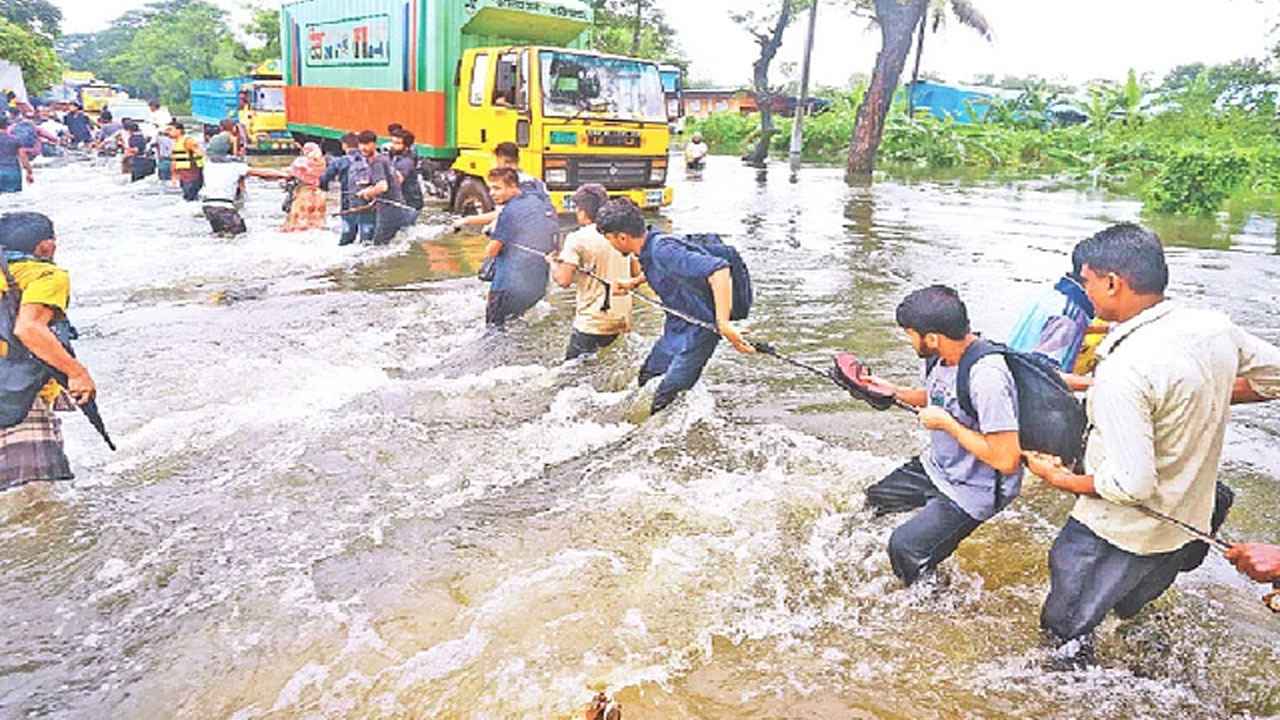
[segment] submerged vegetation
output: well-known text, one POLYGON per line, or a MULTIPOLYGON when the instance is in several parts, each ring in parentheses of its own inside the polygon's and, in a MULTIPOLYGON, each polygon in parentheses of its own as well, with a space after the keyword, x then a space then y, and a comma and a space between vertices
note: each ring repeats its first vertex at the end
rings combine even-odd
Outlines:
MULTIPOLYGON (((1179 68, 1154 92, 1146 92, 1133 74, 1124 85, 1091 87, 1085 99, 1075 104, 1081 124, 1059 124, 1050 110, 1064 101, 1040 85, 1027 87, 1015 100, 993 100, 983 109, 970 107, 964 122, 937 118, 923 110, 908 118, 901 95, 889 117, 879 155, 883 169, 891 173, 919 169, 971 169, 1001 174, 1066 176, 1096 186, 1138 194, 1152 211, 1202 215, 1219 211, 1227 199, 1235 196, 1280 194, 1280 128, 1276 120, 1276 80, 1256 63, 1246 61, 1213 68, 1179 68)), ((808 161, 843 163, 864 87, 852 92, 833 96, 831 110, 806 120, 803 154, 808 161)), ((723 112, 689 125, 702 133, 716 153, 743 153, 754 139, 757 119, 723 112)), ((791 120, 783 118, 772 150, 784 154, 789 140, 791 120)))

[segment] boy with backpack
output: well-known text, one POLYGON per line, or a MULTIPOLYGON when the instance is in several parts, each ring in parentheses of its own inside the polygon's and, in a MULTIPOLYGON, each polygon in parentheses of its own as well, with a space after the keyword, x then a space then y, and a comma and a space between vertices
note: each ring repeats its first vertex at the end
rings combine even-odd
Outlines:
MULTIPOLYGON (((739 352, 752 353, 756 351, 732 324, 732 320, 745 318, 747 299, 742 293, 744 283, 740 280, 735 304, 735 269, 740 279, 745 277, 745 269, 735 252, 716 252, 682 238, 647 229, 639 207, 625 199, 615 199, 604 205, 596 216, 597 229, 621 254, 638 257, 643 274, 616 286, 629 291, 647 282, 665 305, 697 323, 668 311, 662 336, 654 346, 640 371, 639 380, 641 387, 656 376, 664 376, 652 402, 652 412, 657 413, 695 385, 721 338, 730 342, 739 352)), ((720 244, 719 251, 729 248, 720 244)))
POLYGON ((903 512, 915 513, 890 536, 888 551, 894 573, 909 586, 934 569, 955 551, 962 539, 1007 506, 1020 493, 1023 470, 1020 438, 1018 388, 1005 356, 971 331, 966 307, 954 289, 939 284, 910 293, 897 308, 896 321, 904 329, 917 355, 927 361, 923 388, 902 388, 876 378, 875 382, 903 402, 920 408, 919 423, 930 431, 930 449, 866 490, 868 505, 879 515, 903 512), (959 383, 963 366, 967 396, 962 402, 959 383))

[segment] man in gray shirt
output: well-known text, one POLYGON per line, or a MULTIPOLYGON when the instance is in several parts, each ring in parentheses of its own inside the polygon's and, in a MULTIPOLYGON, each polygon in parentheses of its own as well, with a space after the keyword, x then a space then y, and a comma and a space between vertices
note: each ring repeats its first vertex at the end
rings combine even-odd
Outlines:
POLYGON ((918 356, 926 360, 924 388, 900 388, 878 378, 874 381, 906 403, 922 408, 919 417, 921 425, 930 431, 930 449, 866 490, 868 505, 879 515, 902 512, 916 513, 892 533, 888 549, 894 573, 909 586, 950 556, 966 536, 1009 504, 1020 493, 1023 470, 1018 436, 1017 387, 1002 355, 988 355, 971 364, 968 393, 976 416, 963 410, 957 391, 957 372, 963 358, 979 339, 971 331, 966 307, 953 289, 937 285, 911 293, 897 308, 897 323, 904 329, 918 356))

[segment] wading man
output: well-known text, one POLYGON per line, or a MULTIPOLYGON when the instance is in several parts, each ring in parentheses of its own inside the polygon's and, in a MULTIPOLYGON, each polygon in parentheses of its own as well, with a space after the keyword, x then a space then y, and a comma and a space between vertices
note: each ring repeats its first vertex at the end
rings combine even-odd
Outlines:
POLYGON ((367 185, 368 164, 359 148, 358 136, 354 133, 346 133, 340 140, 344 154, 329 161, 320 182, 321 191, 328 192, 331 182, 338 179, 341 194, 340 207, 342 218, 342 228, 338 246, 345 246, 354 243, 358 236, 363 244, 371 242, 374 228, 374 216, 370 213, 351 213, 357 180, 364 179, 360 186, 367 185))
POLYGON ((878 515, 914 511, 912 517, 892 532, 888 550, 894 573, 909 586, 932 571, 956 550, 957 546, 981 524, 1009 505, 1019 495, 1023 476, 1016 383, 1002 355, 988 355, 974 361, 969 371, 968 388, 972 413, 965 409, 958 394, 958 374, 962 359, 979 339, 971 330, 966 307, 954 289, 937 285, 910 293, 897 308, 896 318, 918 356, 926 361, 923 388, 902 388, 876 378, 901 401, 920 408, 919 423, 930 432, 930 448, 866 490, 867 503, 878 515))
POLYGON ((1123 618, 1131 617, 1171 586, 1177 574, 1201 565, 1209 546, 1190 537, 1184 530, 1143 513, 1139 505, 1211 533, 1224 522, 1233 497, 1216 479, 1231 402, 1253 402, 1280 397, 1280 350, 1241 330, 1222 314, 1191 308, 1164 297, 1169 273, 1159 238, 1139 226, 1122 223, 1083 242, 1079 248, 1084 286, 1100 318, 1118 324, 1098 348, 1099 363, 1087 405, 1090 428, 1083 475, 1074 474, 1054 458, 1029 453, 1027 466, 1050 485, 1078 496, 1069 520, 1056 539, 1049 555, 1051 588, 1041 613, 1041 626, 1074 663, 1090 662, 1092 632, 1111 609, 1123 618))
POLYGON ((578 189, 572 197, 579 229, 568 235, 560 254, 550 256, 553 260, 552 277, 559 286, 567 288, 576 285, 576 311, 573 329, 566 354, 566 360, 593 353, 612 344, 623 333, 631 330, 632 298, 627 294, 609 295, 612 286, 627 291, 636 287, 631 278, 640 275, 639 261, 634 258, 627 258, 610 244, 595 226, 597 213, 609 199, 605 188, 597 184, 588 184, 578 189), (576 269, 581 268, 604 278, 610 282, 610 287, 576 269))
POLYGON ((549 272, 548 265, 544 256, 555 249, 555 240, 559 227, 556 212, 544 196, 521 192, 517 172, 508 168, 496 168, 488 173, 488 185, 491 196, 503 206, 484 256, 494 260, 494 272, 486 309, 486 324, 499 328, 509 319, 517 317, 526 312, 545 296, 549 272))
POLYGON ((722 337, 743 353, 756 352, 730 321, 733 302, 733 279, 728 261, 714 255, 697 251, 678 238, 655 231, 647 231, 642 213, 635 204, 625 199, 609 201, 599 212, 596 219, 597 228, 621 254, 638 258, 643 274, 620 286, 633 288, 647 282, 664 305, 718 329, 714 331, 667 313, 663 334, 651 351, 640 371, 639 382, 642 387, 655 377, 662 377, 652 402, 652 412, 659 412, 696 384, 722 337))
MULTIPOLYGON (((404 204, 400 178, 390 159, 384 154, 378 153, 376 132, 365 130, 358 135, 359 150, 368 167, 367 173, 363 173, 356 194, 356 203, 363 203, 372 216, 374 227, 371 238, 373 245, 387 245, 399 230, 413 223, 417 215, 416 211, 404 204)), ((368 224, 368 215, 358 223, 368 224)))
MULTIPOLYGON (((15 373, 11 344, 19 344, 38 359, 67 376, 69 385, 65 390, 76 403, 84 404, 95 397, 96 389, 87 369, 68 352, 51 327, 65 321, 70 298, 69 274, 53 262, 56 246, 53 224, 46 216, 31 211, 0 215, 0 252, 4 253, 6 272, 0 275, 0 291, 5 297, 2 311, 8 313, 17 308, 10 337, 0 339, 0 373, 15 373)), ((0 429, 0 491, 37 481, 69 480, 73 477, 63 446, 60 421, 54 414, 54 409, 72 409, 64 399, 64 389, 51 379, 35 396, 25 417, 16 425, 0 429)), ((7 406, 18 397, 31 397, 6 383, 7 391, 15 395, 0 398, 7 406)))

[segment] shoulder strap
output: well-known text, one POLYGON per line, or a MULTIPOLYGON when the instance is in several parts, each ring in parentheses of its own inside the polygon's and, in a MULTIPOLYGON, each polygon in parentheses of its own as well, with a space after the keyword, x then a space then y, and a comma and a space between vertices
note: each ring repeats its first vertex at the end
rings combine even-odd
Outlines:
POLYGON ((977 413, 970 395, 970 376, 973 366, 979 361, 991 355, 1006 355, 1010 349, 999 343, 980 338, 969 346, 961 358, 957 370, 957 399, 962 409, 972 417, 977 418, 977 413))

